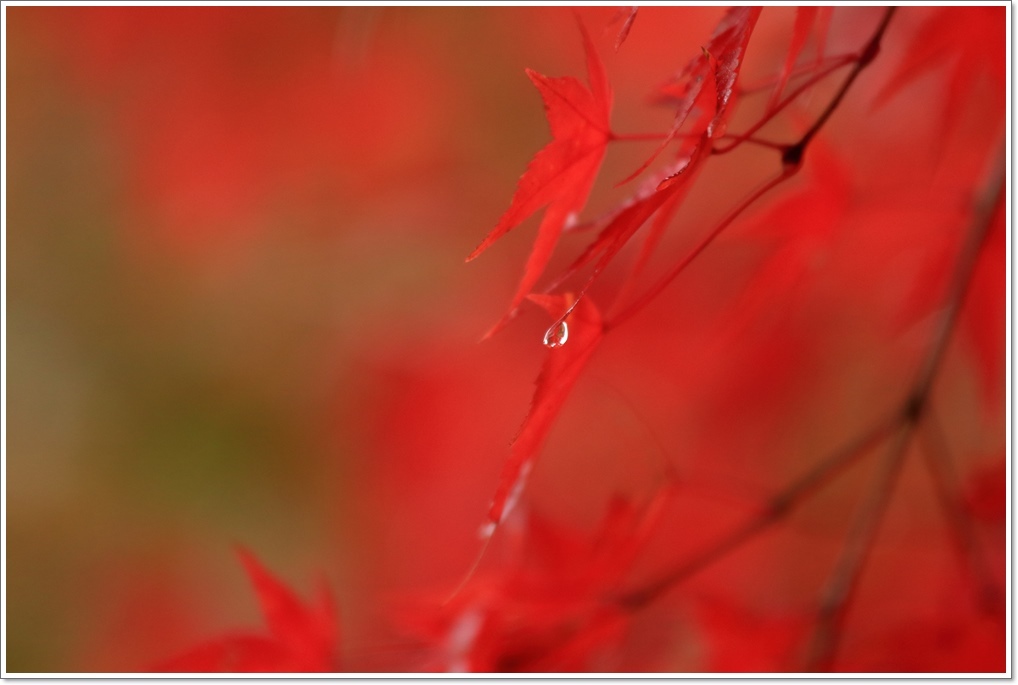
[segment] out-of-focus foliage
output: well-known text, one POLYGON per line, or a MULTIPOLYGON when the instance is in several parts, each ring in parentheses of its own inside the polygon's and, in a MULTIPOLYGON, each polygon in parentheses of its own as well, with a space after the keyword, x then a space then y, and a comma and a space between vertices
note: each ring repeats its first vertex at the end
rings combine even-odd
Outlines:
MULTIPOLYGON (((7 7, 7 671, 132 671, 163 667, 176 655, 223 668, 411 671, 430 669, 780 670, 794 667, 811 632, 819 595, 877 463, 872 454, 776 526, 637 613, 621 615, 593 602, 709 545, 826 453, 901 400, 935 331, 959 251, 1004 128, 1005 8, 901 8, 880 48, 810 147, 801 171, 747 210, 648 305, 602 336, 599 308, 619 292, 637 293, 687 255, 734 205, 779 166, 774 150, 749 145, 712 158, 705 147, 748 128, 802 79, 795 66, 853 53, 867 42, 884 9, 841 6, 830 12, 648 6, 634 16, 609 8, 7 7), (518 287, 540 220, 523 218, 474 264, 462 261, 503 212, 536 149, 566 166, 578 159, 568 133, 601 147, 606 134, 555 110, 553 89, 564 84, 593 102, 616 134, 662 134, 597 149, 547 209, 544 253, 518 287), (597 320, 593 355, 574 348, 586 330, 573 321, 571 348, 544 349, 547 313, 524 297, 541 274, 563 274, 592 242, 607 255, 574 315, 597 320), (503 522, 463 593, 441 605, 470 566, 507 456, 533 467, 516 508, 493 515, 503 522), (698 135, 675 143, 690 156, 695 185, 617 186, 687 120, 698 135), (624 244, 659 207, 666 216, 641 249, 624 244), (510 326, 478 345, 510 301, 523 306, 510 326), (336 615, 309 582, 318 572, 333 591, 336 615), (258 557, 244 556, 254 596, 231 549, 238 542, 258 557), (557 364, 578 355, 583 369, 557 364)), ((1003 670, 1004 634, 1000 618, 981 609, 915 441, 852 605, 836 665, 847 670, 1003 670)), ((1003 574, 1005 506, 1004 332, 1006 216, 1000 203, 931 397, 943 447, 955 461, 960 500, 998 581, 1003 574)), ((817 83, 759 135, 788 143, 807 130, 842 82, 843 70, 817 83)), ((557 315, 575 299, 534 297, 557 315)))

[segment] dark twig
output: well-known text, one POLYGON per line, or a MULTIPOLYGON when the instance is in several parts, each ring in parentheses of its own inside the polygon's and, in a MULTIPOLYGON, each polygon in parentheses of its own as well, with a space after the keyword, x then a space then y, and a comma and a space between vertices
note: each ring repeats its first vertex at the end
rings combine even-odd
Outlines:
POLYGON ((791 145, 784 151, 782 159, 785 165, 797 165, 801 162, 807 146, 824 125, 837 108, 858 76, 875 58, 879 52, 882 38, 897 8, 892 6, 887 8, 878 27, 860 54, 840 89, 808 131, 795 143, 791 145))
POLYGON ((882 441, 894 428, 900 418, 895 414, 878 422, 874 426, 836 450, 770 500, 764 510, 723 537, 687 560, 662 573, 659 577, 639 588, 623 594, 613 601, 633 611, 642 608, 676 585, 686 580, 785 518, 803 501, 882 441))
POLYGON ((892 6, 887 8, 873 35, 856 57, 848 57, 844 63, 835 62, 795 90, 745 133, 728 146, 712 149, 713 154, 724 154, 734 149, 747 137, 753 134, 767 123, 806 89, 834 70, 851 63, 852 68, 842 85, 827 106, 807 132, 795 143, 785 146, 782 158, 783 164, 787 166, 796 166, 801 163, 807 146, 824 125, 837 108, 858 76, 877 56, 883 36, 897 8, 892 6))
POLYGON ((839 641, 843 621, 883 516, 904 461, 911 435, 914 418, 906 418, 906 424, 900 428, 886 458, 881 464, 880 473, 856 517, 842 549, 842 553, 823 593, 820 605, 818 621, 806 659, 808 671, 829 670, 839 641))
POLYGON ((952 532, 961 562, 972 577, 978 608, 990 614, 1000 614, 1004 605, 1004 593, 994 578, 983 546, 977 534, 971 518, 962 506, 960 488, 960 480, 947 445, 947 439, 932 408, 927 411, 920 436, 923 448, 924 462, 933 482, 937 497, 952 532))
POLYGON ((904 405, 900 419, 901 429, 881 472, 848 535, 840 558, 822 596, 818 622, 807 658, 807 670, 830 670, 840 638, 842 624, 849 607, 898 474, 903 463, 912 434, 925 417, 932 388, 970 285, 980 251, 991 226, 994 212, 1003 192, 1005 166, 1002 158, 997 161, 985 190, 976 200, 974 218, 957 262, 944 310, 904 405))
MULTIPOLYGON (((764 513, 747 522, 689 560, 667 571, 654 581, 641 588, 623 595, 616 601, 633 609, 640 608, 678 583, 688 578, 782 519, 798 504, 838 472, 880 441, 902 420, 899 413, 889 422, 881 422, 869 431, 835 451, 776 498, 764 513)), ((668 272, 639 299, 613 318, 605 328, 616 326, 640 309, 658 294, 731 223, 744 211, 767 192, 792 176, 799 168, 805 148, 834 112, 861 71, 876 58, 883 35, 896 9, 892 7, 887 9, 880 23, 854 63, 851 71, 839 90, 817 120, 798 142, 782 149, 782 173, 766 182, 736 206, 687 256, 668 272)), ((797 90, 783 100, 767 119, 797 97, 801 90, 797 90)), ((716 155, 728 151, 742 141, 738 140, 726 148, 713 150, 716 155)), ((759 124, 738 138, 750 137, 763 124, 759 124)))
MULTIPOLYGON (((708 246, 747 209, 768 192, 794 175, 800 167, 806 147, 836 109, 859 74, 877 55, 882 37, 896 8, 890 6, 885 13, 875 32, 857 58, 849 75, 837 93, 814 124, 799 141, 791 145, 767 145, 780 150, 782 157, 782 170, 779 175, 762 184, 727 214, 711 232, 685 257, 662 277, 642 296, 606 324, 606 329, 615 327, 641 309, 659 294, 708 246)), ((735 148, 742 142, 749 140, 758 129, 799 94, 804 85, 782 101, 777 107, 747 132, 735 137, 736 141, 724 148, 714 148, 711 154, 722 154, 735 148)))
POLYGON ((975 202, 973 223, 962 249, 948 293, 948 298, 930 349, 919 372, 910 401, 916 405, 914 411, 921 413, 946 350, 969 289, 980 251, 992 225, 994 212, 1002 197, 1005 189, 1005 164, 1003 156, 1005 147, 1002 143, 998 148, 999 154, 988 183, 975 202))
POLYGON ((850 532, 841 558, 827 586, 820 608, 820 619, 807 662, 812 668, 829 667, 832 662, 840 636, 840 628, 894 485, 903 463, 913 431, 923 418, 930 393, 953 329, 967 294, 980 250, 992 224, 993 214, 1003 192, 1004 166, 1001 159, 997 163, 986 191, 977 199, 973 224, 960 254, 939 325, 908 394, 899 411, 827 457, 773 500, 765 511, 689 559, 673 567, 642 587, 613 598, 614 602, 630 610, 638 610, 783 519, 801 502, 897 428, 898 432, 879 475, 850 532))

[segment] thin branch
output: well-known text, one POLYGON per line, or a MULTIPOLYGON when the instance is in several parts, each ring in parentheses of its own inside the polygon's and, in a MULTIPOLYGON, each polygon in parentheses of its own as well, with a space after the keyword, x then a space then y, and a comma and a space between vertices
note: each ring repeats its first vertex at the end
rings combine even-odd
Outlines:
MULTIPOLYGON (((610 142, 661 142, 670 136, 666 133, 612 134, 608 137, 610 142)), ((783 151, 788 145, 756 137, 746 134, 725 134, 718 139, 738 139, 738 142, 744 142, 783 151)), ((685 132, 673 134, 672 138, 699 138, 701 134, 685 132)))
POLYGON ((825 588, 820 605, 818 624, 814 632, 806 662, 808 671, 830 670, 841 633, 843 622, 888 503, 905 458, 912 431, 914 418, 909 417, 899 430, 875 482, 857 515, 843 547, 841 556, 825 588))
POLYGON ((921 413, 945 353, 957 320, 967 296, 980 252, 992 225, 995 210, 1005 191, 1005 147, 1003 143, 998 147, 999 155, 994 164, 989 181, 975 201, 973 223, 962 248, 948 293, 948 298, 930 349, 918 374, 910 401, 916 405, 914 411, 921 413))
POLYGON ((994 577, 986 555, 986 551, 978 536, 972 520, 962 505, 960 491, 960 480, 949 451, 946 438, 934 412, 930 409, 926 413, 920 436, 923 447, 924 462, 933 482, 938 500, 953 534, 953 538, 963 567, 971 574, 978 608, 989 614, 1000 614, 1004 606, 1004 593, 994 577))
MULTIPOLYGON (((648 133, 626 134, 613 133, 609 135, 608 142, 659 142, 664 140, 669 137, 667 133, 648 133)), ((681 138, 694 136, 694 134, 685 133, 681 133, 674 136, 681 138)))
POLYGON ((832 664, 841 634, 841 628, 898 474, 901 468, 912 434, 925 416, 932 388, 970 285, 980 251, 991 226, 994 213, 1003 191, 1005 169, 1002 156, 996 163, 984 192, 977 198, 974 219, 956 265, 947 300, 940 322, 905 401, 900 419, 901 430, 881 473, 846 540, 842 555, 829 581, 820 604, 819 620, 807 659, 808 670, 828 670, 832 664))
POLYGON ((748 139, 772 120, 778 114, 798 98, 804 92, 835 71, 855 62, 859 59, 858 55, 847 56, 816 73, 809 79, 797 87, 744 133, 727 136, 734 139, 734 142, 724 147, 716 147, 712 150, 712 154, 717 155, 725 154, 733 150, 742 142, 748 139))
POLYGON ((901 466, 912 432, 923 416, 923 411, 951 332, 964 301, 979 252, 992 223, 993 213, 1003 191, 1004 167, 1002 157, 998 162, 987 188, 976 203, 976 218, 958 262, 941 325, 931 342, 915 381, 898 411, 834 452, 777 496, 765 510, 705 549, 662 573, 658 578, 634 590, 623 593, 610 601, 634 611, 641 609, 672 588, 696 574, 783 519, 799 504, 896 429, 901 429, 877 482, 849 537, 840 563, 830 583, 821 607, 821 625, 815 638, 810 663, 819 664, 830 661, 840 635, 840 621, 847 609, 871 539, 875 532, 901 466))
POLYGON ((738 147, 743 138, 753 135, 808 88, 836 69, 849 64, 854 65, 842 85, 827 106, 807 132, 795 143, 786 146, 782 157, 784 165, 798 165, 801 161, 808 144, 824 125, 837 108, 858 76, 873 60, 879 52, 881 40, 891 19, 896 11, 896 7, 888 7, 873 35, 857 56, 846 57, 844 62, 837 62, 819 72, 796 89, 733 143, 725 147, 715 148, 711 154, 725 154, 738 147))
POLYGON ((858 76, 875 58, 879 52, 882 38, 897 8, 892 6, 887 8, 874 34, 863 49, 844 83, 825 109, 807 132, 794 144, 787 149, 782 160, 787 164, 793 163, 798 164, 801 160, 808 144, 824 125, 837 108, 858 76))
POLYGON ((669 590, 725 556, 732 551, 784 519, 802 502, 882 441, 897 425, 900 414, 895 412, 836 450, 770 500, 765 509, 717 541, 686 560, 667 570, 654 580, 634 590, 624 593, 611 601, 631 610, 641 609, 669 590))
MULTIPOLYGON (((816 72, 834 68, 839 68, 858 59, 858 53, 852 53, 828 57, 822 61, 797 67, 790 75, 791 80, 800 78, 808 74, 813 78, 816 72)), ((770 91, 778 82, 778 77, 772 77, 757 84, 749 86, 740 86, 738 90, 741 96, 751 95, 770 91)))
MULTIPOLYGON (((670 270, 639 299, 605 325, 605 331, 617 325, 638 311, 661 292, 677 276, 729 225, 743 212, 767 192, 795 174, 800 167, 806 147, 836 109, 859 74, 877 55, 882 37, 896 9, 890 6, 885 13, 875 32, 855 61, 852 70, 837 93, 810 129, 795 144, 783 146, 765 143, 782 151, 782 170, 779 175, 766 182, 741 202, 681 261, 670 270)), ((735 137, 735 142, 724 148, 713 148, 711 154, 725 154, 744 142, 749 141, 755 132, 799 95, 806 88, 841 65, 836 65, 821 72, 794 91, 771 112, 748 131, 735 137)))

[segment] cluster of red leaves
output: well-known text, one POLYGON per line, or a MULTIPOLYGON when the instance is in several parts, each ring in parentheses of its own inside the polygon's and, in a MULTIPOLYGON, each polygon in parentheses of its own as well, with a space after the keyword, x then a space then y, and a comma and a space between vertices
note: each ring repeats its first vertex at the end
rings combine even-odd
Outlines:
MULTIPOLYGON (((807 142, 809 188, 782 197, 747 228, 750 235, 783 244, 761 268, 737 310, 756 310, 761 302, 793 292, 814 272, 817 255, 829 247, 835 227, 852 202, 845 171, 809 125, 800 145, 762 142, 780 153, 778 174, 735 206, 640 296, 632 297, 639 279, 711 157, 753 143, 756 132, 834 69, 823 57, 831 11, 804 7, 797 12, 787 53, 757 123, 740 136, 727 134, 747 49, 762 10, 742 6, 728 11, 700 53, 660 88, 655 97, 676 112, 653 155, 624 181, 637 178, 674 145, 673 153, 626 202, 591 223, 599 229, 595 237, 545 290, 537 289, 564 231, 578 226, 610 143, 627 139, 611 129, 612 91, 593 40, 581 24, 589 83, 526 72, 542 97, 553 140, 532 159, 506 212, 468 261, 545 207, 524 272, 505 315, 488 334, 501 329, 528 300, 547 310, 553 319, 544 340, 548 348, 529 410, 509 451, 488 512, 486 536, 503 527, 510 546, 510 560, 494 572, 478 573, 444 605, 430 604, 401 616, 403 626, 432 648, 423 670, 476 671, 548 671, 611 670, 623 662, 615 656, 633 613, 617 598, 639 553, 653 535, 671 491, 665 487, 643 511, 623 499, 614 501, 591 539, 574 534, 517 506, 534 464, 568 396, 605 336, 652 300, 751 205, 799 171, 807 142), (587 292, 642 228, 646 234, 611 309, 598 307, 587 292), (816 59, 807 69, 796 67, 810 39, 816 44, 816 59), (584 269, 590 270, 575 290, 550 294, 584 269), (798 231, 802 214, 812 220, 807 232, 798 231)), ((210 643, 168 665, 166 670, 330 670, 338 667, 334 655, 335 625, 328 603, 307 608, 245 555, 269 625, 270 635, 235 635, 210 643)), ((961 115, 957 105, 986 61, 997 93, 1004 92, 998 41, 986 37, 1000 26, 1000 8, 966 14, 962 22, 947 8, 933 11, 914 35, 906 57, 876 99, 888 103, 929 65, 951 62, 944 118, 951 123, 961 115)), ((947 614, 918 628, 885 631, 897 644, 907 636, 911 656, 864 648, 846 658, 844 667, 883 670, 954 670, 959 664, 992 670, 1000 661, 998 620, 947 614), (955 650, 937 661, 938 644, 955 650), (985 627, 956 630, 955 621, 985 627)), ((759 616, 723 600, 700 603, 700 622, 707 635, 723 635, 706 664, 716 670, 768 670, 789 667, 791 655, 809 632, 812 618, 795 615, 759 616)), ((1003 356, 1001 322, 1004 194, 998 196, 974 284, 979 304, 965 313, 992 403, 999 393, 1003 356)), ((965 514, 998 525, 1004 516, 1000 460, 972 477, 961 497, 965 514)), ((954 267, 954 253, 974 213, 967 209, 948 214, 928 212, 932 224, 938 215, 956 231, 944 241, 947 256, 928 278, 939 285, 917 310, 936 311, 954 267)), ((863 52, 834 65, 856 69, 838 99, 874 55, 863 52)), ((780 371, 761 362, 755 372, 760 385, 777 382, 780 371)), ((987 156, 979 153, 969 185, 976 196, 987 156)), ((638 18, 624 14, 617 44, 622 44, 638 18)))
MULTIPOLYGON (((564 348, 551 353, 541 374, 531 411, 515 441, 488 516, 492 527, 502 522, 525 478, 558 409, 592 351, 603 324, 600 314, 585 296, 591 285, 642 225, 657 215, 633 276, 648 256, 696 177, 711 148, 712 140, 724 131, 727 111, 748 39, 760 13, 760 8, 735 8, 727 14, 699 58, 692 60, 677 80, 682 86, 674 93, 675 121, 660 150, 683 128, 693 111, 697 113, 688 131, 694 147, 683 146, 679 158, 648 191, 640 193, 608 219, 595 240, 573 262, 560 281, 597 259, 586 282, 559 312, 548 298, 534 299, 557 317, 546 335, 545 345, 564 348), (567 348, 558 338, 580 328, 584 342, 572 342, 567 348), (587 313, 574 311, 583 301, 587 313)), ((611 132, 608 119, 611 97, 603 66, 591 41, 581 24, 591 86, 589 91, 572 78, 552 79, 527 71, 545 99, 546 113, 555 139, 537 154, 522 178, 511 205, 494 229, 468 258, 468 262, 541 206, 550 203, 509 313, 492 331, 501 327, 534 288, 566 223, 583 208, 609 141, 618 137, 611 132)), ((654 157, 632 176, 636 177, 654 157)), ((670 83, 662 91, 674 90, 670 83)))
POLYGON ((433 646, 431 659, 422 669, 457 672, 562 672, 596 670, 618 670, 619 654, 611 654, 626 630, 628 613, 599 600, 619 586, 644 544, 655 530, 674 489, 666 486, 643 508, 619 497, 611 502, 602 521, 590 535, 570 531, 536 514, 528 514, 517 529, 507 533, 513 538, 509 561, 495 572, 478 577, 437 610, 432 603, 406 612, 401 621, 416 637, 433 646))
MULTIPOLYGON (((761 9, 744 7, 728 10, 700 55, 661 88, 657 100, 675 108, 674 123, 651 158, 622 183, 638 176, 683 132, 676 160, 666 166, 650 184, 605 218, 594 222, 603 226, 596 237, 545 292, 556 289, 583 267, 594 264, 578 291, 554 300, 548 295, 532 295, 564 226, 576 223, 608 143, 625 138, 612 132, 607 121, 608 88, 589 37, 583 32, 592 89, 588 91, 573 80, 559 79, 564 86, 549 93, 551 80, 528 73, 542 92, 554 139, 531 163, 506 214, 468 261, 543 204, 550 204, 508 315, 494 329, 501 327, 528 295, 555 315, 565 307, 545 334, 545 344, 552 349, 538 379, 533 404, 510 451, 490 509, 487 535, 503 522, 518 499, 551 422, 601 336, 653 298, 752 203, 800 169, 804 151, 860 71, 876 56, 890 12, 867 47, 848 61, 854 69, 842 91, 819 120, 797 144, 761 143, 782 153, 780 174, 739 204, 703 240, 640 299, 615 317, 578 317, 573 308, 597 311, 587 296, 588 289, 637 232, 649 222, 649 230, 629 276, 618 289, 616 303, 625 299, 711 154, 725 153, 752 139, 752 135, 804 90, 781 100, 811 30, 817 24, 817 55, 814 71, 820 77, 830 9, 800 8, 797 12, 787 56, 759 122, 727 146, 715 144, 725 137, 728 117, 745 51, 761 9), (563 348, 573 328, 581 329, 584 339, 568 358, 563 348), (538 201, 540 188, 558 191, 538 201)), ((986 39, 999 22, 999 11, 990 9, 953 23, 949 10, 936 11, 916 33, 909 54, 878 97, 878 103, 894 96, 928 65, 949 58, 952 40, 976 49, 962 48, 949 78, 949 105, 944 110, 945 121, 956 121, 962 94, 972 83, 982 61, 989 61, 997 95, 1002 89, 998 43, 986 39)), ((799 197, 790 196, 771 211, 770 225, 796 225, 796 215, 806 214, 816 219, 811 233, 772 260, 758 276, 753 303, 796 285, 825 246, 846 205, 845 181, 818 184, 832 194, 810 191, 799 197)), ((985 312, 976 325, 975 341, 990 340, 989 348, 1001 342, 999 306, 985 312)), ((1004 195, 1000 193, 996 202, 986 248, 979 245, 984 259, 991 259, 1003 225, 1004 195)), ((816 175, 837 177, 837 163, 818 145, 811 147, 816 175)), ((981 356, 991 366, 985 376, 988 388, 999 384, 1001 351, 987 348, 981 356)), ((471 666, 498 670, 520 666, 487 656, 471 666)), ((945 215, 962 227, 981 219, 967 211, 945 215)), ((628 35, 635 15, 625 17, 618 44, 628 35)), ((939 274, 949 274, 953 269, 954 258, 940 264, 939 274)), ((930 224, 944 219, 944 210, 929 211, 930 224)), ((587 629, 597 631, 602 615, 587 620, 587 629)), ((974 661, 980 669, 996 662, 979 657, 974 661)), ((977 651, 994 642, 974 638, 977 651)), ((456 615, 462 620, 474 609, 460 607, 456 615)), ((503 638, 503 648, 513 639, 503 638)))
POLYGON ((544 206, 548 206, 538 230, 538 236, 527 263, 522 281, 511 303, 509 312, 489 334, 494 333, 504 325, 531 291, 542 274, 564 228, 584 207, 598 172, 610 137, 609 118, 612 97, 604 67, 589 36, 581 26, 587 58, 589 89, 572 77, 550 78, 528 69, 526 73, 541 93, 553 138, 552 142, 538 152, 521 178, 510 208, 491 232, 466 259, 471 261, 498 239, 544 206))

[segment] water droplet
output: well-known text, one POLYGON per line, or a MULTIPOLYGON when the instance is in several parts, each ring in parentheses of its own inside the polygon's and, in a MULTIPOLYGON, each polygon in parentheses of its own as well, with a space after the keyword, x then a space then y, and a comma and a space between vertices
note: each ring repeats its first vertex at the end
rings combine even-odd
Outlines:
POLYGON ((521 497, 529 474, 533 466, 533 462, 527 462, 522 466, 514 484, 506 499, 499 522, 500 523, 504 522, 512 510, 515 508, 521 497))
POLYGON ((543 344, 549 348, 556 348, 562 346, 567 342, 569 335, 568 326, 565 321, 559 321, 551 326, 546 332, 543 339, 543 344))

